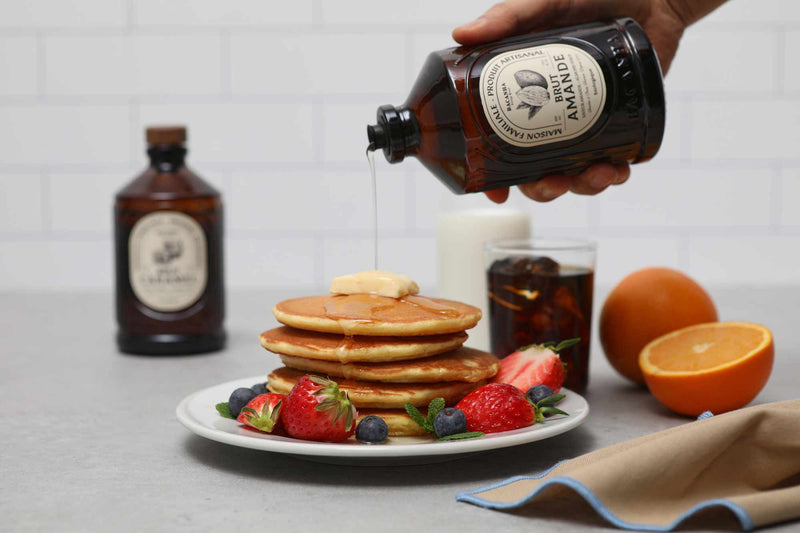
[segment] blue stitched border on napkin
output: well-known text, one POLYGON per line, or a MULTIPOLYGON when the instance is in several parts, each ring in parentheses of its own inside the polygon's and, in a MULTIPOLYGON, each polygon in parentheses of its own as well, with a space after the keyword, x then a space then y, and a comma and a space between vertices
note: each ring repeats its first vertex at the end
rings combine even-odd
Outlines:
MULTIPOLYGON (((515 476, 494 484, 470 491, 461 492, 456 495, 456 501, 470 503, 485 508, 491 509, 506 510, 521 507, 536 497, 542 490, 551 485, 562 485, 570 488, 578 494, 603 518, 616 527, 623 529, 651 531, 671 531, 689 517, 705 509, 715 507, 724 507, 728 509, 736 516, 743 530, 750 531, 754 528, 753 522, 746 510, 734 502, 724 499, 717 499, 707 500, 694 506, 681 515, 671 524, 664 526, 658 526, 647 524, 635 524, 621 519, 611 512, 595 493, 579 481, 567 476, 558 476, 546 481, 526 496, 514 502, 502 503, 486 500, 475 494, 504 486, 519 480, 528 479, 540 479, 546 476, 559 465, 567 461, 560 461, 547 470, 532 476, 515 476)), ((698 416, 698 420, 706 419, 714 415, 707 411, 698 416)))

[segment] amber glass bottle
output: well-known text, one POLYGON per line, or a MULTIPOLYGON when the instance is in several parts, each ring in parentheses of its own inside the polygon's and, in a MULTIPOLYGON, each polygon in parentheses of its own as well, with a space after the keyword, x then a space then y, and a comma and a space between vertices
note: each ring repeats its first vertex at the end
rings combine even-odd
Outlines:
POLYGON ((223 328, 224 304, 222 241, 223 235, 221 198, 220 193, 185 166, 186 128, 182 127, 147 128, 146 135, 150 167, 116 194, 115 213, 116 280, 116 311, 119 328, 117 338, 120 350, 129 353, 160 355, 199 353, 221 349, 226 341, 223 328))
POLYGON ((665 109, 662 77, 655 51, 641 27, 630 18, 520 36, 479 46, 453 48, 430 54, 406 102, 400 106, 380 106, 376 125, 368 126, 370 149, 382 149, 389 163, 401 162, 407 155, 416 157, 455 193, 484 191, 537 180, 551 174, 576 174, 594 162, 635 163, 651 159, 659 148, 664 131, 665 109))

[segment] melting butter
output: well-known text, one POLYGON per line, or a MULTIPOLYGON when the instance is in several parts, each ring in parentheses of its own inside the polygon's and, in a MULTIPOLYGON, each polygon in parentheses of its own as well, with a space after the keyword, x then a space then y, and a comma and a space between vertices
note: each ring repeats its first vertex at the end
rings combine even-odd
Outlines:
POLYGON ((418 294, 420 288, 409 276, 387 271, 373 270, 338 277, 333 280, 330 289, 330 294, 370 294, 395 298, 418 294))

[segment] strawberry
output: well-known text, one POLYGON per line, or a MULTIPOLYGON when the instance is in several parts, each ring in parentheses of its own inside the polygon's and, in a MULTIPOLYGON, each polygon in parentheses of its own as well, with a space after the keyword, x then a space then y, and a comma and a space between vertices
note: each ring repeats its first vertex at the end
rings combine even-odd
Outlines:
POLYGON ((282 404, 285 398, 283 394, 270 393, 266 393, 257 396, 250 400, 242 409, 236 421, 261 431, 270 433, 277 428, 280 422, 280 413, 282 404))
POLYGON ((555 349, 541 345, 530 345, 512 353, 500 361, 500 368, 496 375, 492 378, 491 383, 504 383, 512 385, 521 390, 526 391, 536 385, 547 385, 555 393, 559 392, 564 380, 564 368, 561 360, 555 349))
POLYGON ((294 386, 285 398, 282 420, 285 430, 291 437, 308 440, 337 442, 345 440, 355 432, 355 421, 357 412, 346 392, 340 390, 336 382, 317 376, 304 375, 294 386))
POLYGON ((535 422, 535 409, 528 401, 524 393, 512 385, 501 383, 491 383, 474 390, 457 403, 455 407, 463 411, 466 417, 468 431, 478 431, 486 433, 491 433, 512 430, 529 426, 535 422))

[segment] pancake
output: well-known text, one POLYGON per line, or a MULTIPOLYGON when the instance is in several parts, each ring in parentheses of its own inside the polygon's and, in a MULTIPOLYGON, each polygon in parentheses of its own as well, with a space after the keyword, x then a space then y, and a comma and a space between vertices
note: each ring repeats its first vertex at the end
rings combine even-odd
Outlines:
POLYGON ((390 336, 407 336, 434 335, 459 332, 474 327, 481 318, 481 309, 465 304, 448 300, 409 295, 401 298, 392 298, 367 294, 351 294, 304 297, 282 301, 274 307, 273 314, 278 321, 286 325, 304 330, 351 335, 390 336))
POLYGON ((422 436, 428 434, 408 416, 404 409, 368 409, 359 409, 357 420, 359 421, 363 418, 370 415, 376 415, 382 418, 386 423, 388 427, 390 437, 409 436, 422 436))
MULTIPOLYGON (((420 384, 409 384, 370 382, 336 378, 330 378, 338 383, 340 389, 347 391, 354 405, 358 408, 365 407, 403 409, 407 402, 418 407, 426 407, 431 400, 438 397, 443 397, 447 405, 453 405, 467 394, 485 383, 484 381, 474 383, 460 382, 447 382, 420 384)), ((299 379, 308 373, 284 367, 280 367, 268 375, 268 388, 271 392, 287 394, 299 379)))
POLYGON ((430 357, 408 361, 376 363, 360 363, 356 362, 346 363, 308 359, 284 354, 280 355, 282 362, 289 368, 311 373, 323 374, 355 380, 400 383, 427 383, 459 381, 464 382, 476 382, 490 378, 496 374, 499 369, 499 360, 493 355, 473 348, 461 347, 452 351, 430 357))
POLYGON ((467 334, 463 332, 439 335, 421 336, 408 338, 400 337, 373 337, 365 336, 345 337, 340 334, 313 332, 283 326, 261 333, 260 338, 261 346, 274 353, 323 361, 346 362, 358 361, 377 362, 405 360, 431 356, 458 348, 467 338, 467 334))

